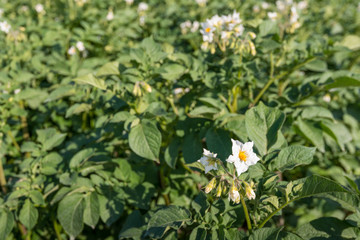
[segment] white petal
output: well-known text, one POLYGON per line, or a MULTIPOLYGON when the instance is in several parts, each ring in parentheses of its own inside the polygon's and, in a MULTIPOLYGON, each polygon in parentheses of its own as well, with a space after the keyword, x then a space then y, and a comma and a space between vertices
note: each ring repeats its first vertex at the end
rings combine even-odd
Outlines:
POLYGON ((244 162, 240 161, 238 162, 233 163, 235 164, 235 165, 238 176, 242 175, 240 174, 247 171, 248 169, 248 167, 244 162))
POLYGON ((232 155, 234 156, 238 156, 239 154, 239 152, 242 146, 242 143, 236 140, 231 139, 232 143, 232 155))
POLYGON ((249 166, 256 164, 260 159, 255 153, 252 153, 248 155, 248 160, 247 158, 246 164, 249 166))
POLYGON ((232 155, 231 155, 225 160, 230 163, 233 163, 238 159, 232 155))
POLYGON ((250 153, 254 152, 253 151, 253 147, 254 143, 252 141, 250 142, 246 142, 244 145, 243 143, 242 150, 249 154, 250 153))

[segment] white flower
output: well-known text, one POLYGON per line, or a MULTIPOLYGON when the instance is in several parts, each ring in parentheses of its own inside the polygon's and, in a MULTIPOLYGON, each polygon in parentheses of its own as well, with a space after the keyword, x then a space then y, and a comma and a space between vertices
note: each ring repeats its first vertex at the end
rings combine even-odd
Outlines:
POLYGON ((253 8, 253 12, 256 13, 260 12, 260 7, 258 5, 254 5, 253 8))
POLYGON ((262 2, 261 6, 264 10, 268 9, 270 5, 268 5, 270 4, 266 2, 262 2))
POLYGON ((76 48, 81 52, 85 50, 85 46, 84 46, 83 42, 79 41, 76 43, 76 48))
POLYGON ((242 21, 240 18, 240 14, 235 11, 234 10, 233 14, 231 14, 227 16, 222 16, 223 23, 226 23, 228 26, 228 30, 231 31, 232 31, 235 26, 239 25, 242 21))
POLYGON ((291 8, 290 23, 293 24, 297 22, 299 17, 299 16, 295 7, 294 6, 292 7, 291 8))
POLYGON ((109 10, 108 15, 107 13, 106 19, 109 21, 113 20, 114 16, 114 14, 112 10, 109 10))
POLYGON ((134 1, 135 0, 125 0, 126 4, 128 5, 132 5, 134 1))
POLYGON ((14 92, 15 95, 19 93, 20 93, 21 89, 15 89, 14 92))
POLYGON ((244 28, 242 24, 238 25, 240 26, 235 27, 234 32, 235 30, 235 36, 238 37, 242 35, 244 31, 244 28))
POLYGON ((221 27, 221 26, 223 23, 224 22, 223 17, 219 17, 218 15, 214 15, 211 19, 207 19, 207 23, 208 21, 210 25, 211 23, 211 25, 216 28, 221 27))
POLYGON ((203 36, 203 41, 211 43, 213 40, 213 32, 215 31, 215 27, 213 25, 211 21, 207 20, 206 22, 202 23, 201 24, 202 30, 201 28, 200 32, 203 36))
POLYGON ((276 5, 278 10, 280 11, 284 11, 286 7, 286 4, 282 1, 276 1, 276 5))
POLYGON ((229 192, 229 200, 231 200, 235 203, 237 204, 240 203, 240 195, 237 188, 236 187, 234 183, 235 182, 233 182, 229 192))
POLYGON ((11 28, 11 25, 6 22, 8 21, 2 21, 4 22, 0 22, 0 30, 6 33, 10 33, 9 32, 11 28))
POLYGON ((331 101, 331 96, 328 94, 327 94, 323 96, 323 100, 328 103, 331 101))
POLYGON ((139 24, 142 26, 145 25, 145 16, 140 16, 139 20, 139 24))
POLYGON ((201 24, 197 21, 194 21, 191 28, 191 32, 195 32, 199 29, 200 25, 201 24))
POLYGON ((36 4, 35 9, 37 13, 41 13, 44 12, 44 8, 42 4, 38 3, 40 4, 36 4))
POLYGON ((202 7, 206 5, 207 1, 208 0, 195 0, 198 5, 202 7))
POLYGON ((242 173, 247 171, 249 167, 250 166, 255 164, 260 160, 253 151, 253 142, 248 142, 244 143, 244 144, 239 141, 231 139, 232 143, 232 155, 230 155, 226 161, 234 164, 237 172, 238 176, 242 173))
POLYGON ((197 161, 200 162, 205 168, 205 174, 212 170, 216 170, 218 169, 217 167, 216 158, 217 154, 212 153, 209 151, 205 149, 203 149, 203 157, 202 157, 197 161))
POLYGON ((138 8, 138 12, 144 12, 148 10, 148 4, 143 2, 141 2, 140 4, 139 2, 138 8))
POLYGON ((227 40, 230 38, 231 34, 231 32, 226 31, 222 31, 221 34, 221 39, 226 41, 227 40))
MULTIPOLYGON (((302 10, 306 9, 308 5, 306 1, 300 1, 297 5, 297 7, 301 10, 302 10)), ((360 2, 359 5, 360 7, 360 2)))
POLYGON ((20 7, 20 11, 23 12, 28 12, 29 8, 28 6, 24 5, 20 7))
POLYGON ((76 53, 76 48, 73 46, 71 46, 68 50, 68 52, 67 53, 72 56, 73 55, 77 54, 76 53))
POLYGON ((268 12, 267 14, 269 18, 273 21, 275 21, 277 18, 277 13, 275 12, 268 12))

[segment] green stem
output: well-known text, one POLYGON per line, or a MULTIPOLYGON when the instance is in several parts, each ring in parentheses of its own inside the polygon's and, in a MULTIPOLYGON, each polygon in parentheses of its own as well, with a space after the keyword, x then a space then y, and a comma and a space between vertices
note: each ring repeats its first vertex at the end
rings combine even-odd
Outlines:
POLYGON ((244 198, 244 197, 241 192, 240 195, 241 203, 243 207, 246 220, 248 228, 248 229, 251 233, 252 227, 248 211, 244 198))
POLYGON ((249 105, 250 108, 256 105, 256 104, 269 87, 277 80, 279 80, 290 74, 301 67, 315 59, 315 57, 312 57, 297 65, 288 71, 284 72, 279 75, 275 77, 270 77, 269 81, 266 84, 260 92, 256 97, 253 102, 249 105))
POLYGON ((62 240, 61 233, 60 234, 61 229, 61 225, 60 227, 56 220, 54 217, 53 223, 55 232, 58 240, 62 240))
POLYGON ((262 228, 266 223, 267 222, 278 212, 288 205, 289 204, 294 201, 298 199, 293 199, 295 200, 292 200, 288 202, 285 203, 269 215, 258 227, 258 228, 262 228))
POLYGON ((1 188, 4 194, 6 194, 7 193, 6 182, 5 174, 3 168, 2 160, 0 158, 0 182, 1 188))
POLYGON ((11 131, 9 130, 7 133, 8 135, 11 139, 16 149, 20 152, 20 147, 17 142, 11 131))

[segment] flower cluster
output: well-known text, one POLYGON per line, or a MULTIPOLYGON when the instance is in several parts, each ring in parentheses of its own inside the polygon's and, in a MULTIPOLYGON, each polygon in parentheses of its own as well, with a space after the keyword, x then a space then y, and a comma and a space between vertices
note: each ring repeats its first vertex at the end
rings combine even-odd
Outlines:
POLYGON ((246 50, 252 54, 252 55, 256 55, 255 46, 252 41, 256 36, 254 32, 249 32, 244 36, 244 30, 245 30, 240 17, 240 14, 235 11, 232 14, 220 16, 216 15, 202 23, 200 32, 202 35, 203 40, 202 49, 205 50, 210 49, 211 53, 215 53, 215 46, 217 45, 223 53, 228 47, 237 51, 242 52, 246 50))
POLYGON ((86 49, 83 42, 82 41, 78 41, 75 46, 72 46, 69 48, 67 53, 71 56, 76 54, 76 49, 80 52, 84 53, 83 54, 83 57, 86 57, 87 53, 86 49))
POLYGON ((147 11, 149 7, 147 3, 143 2, 140 2, 138 6, 138 9, 137 9, 139 16, 139 22, 142 27, 145 23, 145 21, 146 11, 147 11))
POLYGON ((224 172, 220 171, 216 172, 220 175, 214 177, 207 185, 204 192, 209 193, 217 187, 216 192, 216 196, 219 197, 226 192, 227 185, 229 189, 228 194, 229 201, 230 200, 237 204, 240 202, 242 195, 246 195, 249 200, 257 198, 253 188, 254 188, 254 184, 251 180, 250 184, 243 180, 239 180, 238 177, 243 173, 247 171, 250 166, 256 164, 260 160, 257 156, 253 151, 253 142, 247 142, 243 144, 239 141, 231 139, 232 143, 232 154, 225 160, 231 165, 229 166, 233 165, 235 173, 231 174, 225 167, 221 160, 217 158, 217 153, 212 153, 206 149, 203 149, 203 155, 198 161, 203 165, 205 169, 205 174, 213 170, 215 171, 219 170, 219 166, 223 167, 224 172), (217 184, 217 178, 219 182, 217 186, 217 184))
POLYGON ((200 25, 201 24, 197 21, 192 22, 188 20, 189 21, 186 21, 180 24, 180 26, 182 34, 187 34, 189 31, 193 33, 197 31, 199 29, 200 25))
POLYGON ((305 1, 301 1, 297 3, 292 0, 284 0, 280 1, 276 1, 276 10, 278 11, 268 12, 267 15, 272 21, 277 21, 283 19, 285 29, 289 32, 292 33, 301 26, 301 24, 299 20, 300 16, 299 15, 300 11, 301 11, 307 8, 307 2, 305 1))
POLYGON ((8 34, 11 28, 11 25, 6 21, 2 21, 4 22, 0 22, 0 31, 5 32, 7 34, 8 34))

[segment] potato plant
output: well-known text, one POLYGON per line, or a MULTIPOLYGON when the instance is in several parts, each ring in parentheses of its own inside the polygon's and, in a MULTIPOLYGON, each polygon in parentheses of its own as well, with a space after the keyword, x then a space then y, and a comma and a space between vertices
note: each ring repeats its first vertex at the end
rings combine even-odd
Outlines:
POLYGON ((280 0, 276 1, 156 0, 141 1, 127 0, 0 0, 0 239, 273 239, 360 239, 360 4, 356 1, 280 0))

